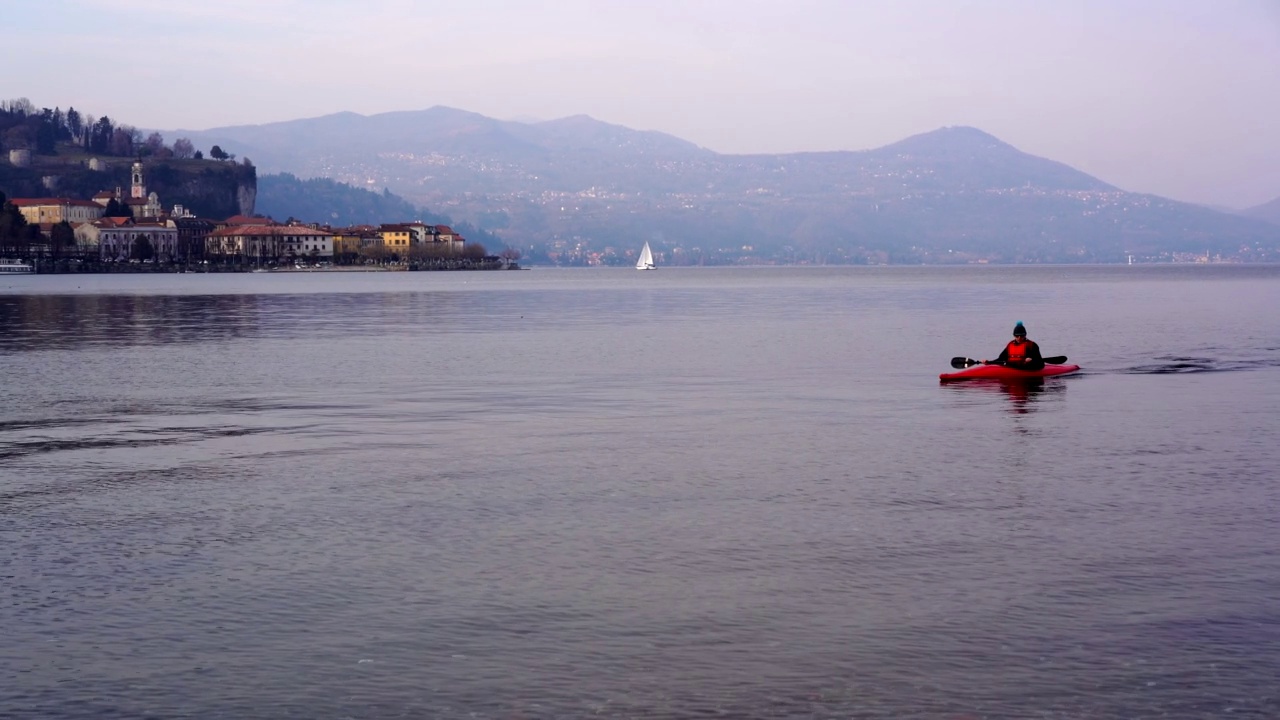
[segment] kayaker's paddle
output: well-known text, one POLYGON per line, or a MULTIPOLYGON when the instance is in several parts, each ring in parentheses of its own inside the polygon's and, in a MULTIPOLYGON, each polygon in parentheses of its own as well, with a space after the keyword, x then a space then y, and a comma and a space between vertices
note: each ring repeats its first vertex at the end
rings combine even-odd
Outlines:
MULTIPOLYGON (((951 366, 958 369, 983 364, 983 361, 958 356, 951 359, 951 366)), ((1064 364, 1068 361, 1068 356, 1054 356, 1042 358, 1046 364, 1064 364)), ((998 361, 989 361, 984 364, 998 365, 1003 365, 998 361)))

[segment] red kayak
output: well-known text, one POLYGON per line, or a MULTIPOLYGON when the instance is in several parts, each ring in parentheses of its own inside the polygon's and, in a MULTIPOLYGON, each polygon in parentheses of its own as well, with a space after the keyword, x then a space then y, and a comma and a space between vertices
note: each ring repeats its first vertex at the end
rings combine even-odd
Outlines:
POLYGON ((1018 369, 996 364, 980 364, 951 373, 944 373, 940 375, 940 380, 944 382, 970 380, 1001 380, 1005 381, 1034 379, 1073 373, 1079 370, 1080 366, 1072 364, 1048 364, 1041 370, 1031 371, 1018 369))

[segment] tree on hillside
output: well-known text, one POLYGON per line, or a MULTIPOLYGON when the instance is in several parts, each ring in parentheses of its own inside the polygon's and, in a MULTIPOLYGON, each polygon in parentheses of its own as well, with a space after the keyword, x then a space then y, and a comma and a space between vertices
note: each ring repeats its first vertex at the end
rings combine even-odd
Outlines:
POLYGON ((106 149, 109 154, 116 156, 130 156, 134 154, 134 146, 132 132, 127 128, 122 126, 114 129, 106 149))
POLYGON ((34 114, 35 110, 34 106, 28 98, 18 98, 12 100, 0 101, 0 112, 12 113, 21 117, 25 117, 34 114))
POLYGON ((147 137, 142 146, 141 151, 143 155, 157 155, 165 148, 163 136, 158 132, 153 132, 147 137))
POLYGON ((89 150, 96 153, 107 153, 112 139, 115 132, 114 124, 108 116, 102 116, 93 125, 90 132, 89 150))
POLYGON ((54 122, 54 111, 44 107, 36 122, 35 133, 35 153, 43 155, 51 155, 55 153, 57 136, 57 129, 54 122))
POLYGON ((197 149, 194 153, 194 159, 200 160, 203 159, 203 152, 197 149))
POLYGON ((61 141, 67 141, 71 139, 71 135, 67 125, 66 115, 59 108, 55 107, 53 111, 52 119, 53 127, 55 132, 56 140, 61 141))
POLYGON ((213 145, 209 153, 209 158, 216 160, 226 160, 230 156, 218 145, 213 145))
POLYGON ((80 114, 71 106, 66 113, 66 127, 72 141, 80 141, 83 130, 83 121, 80 114))
POLYGON ((4 133, 3 140, 4 147, 11 149, 31 149, 35 144, 36 139, 34 130, 25 124, 12 127, 4 133))
POLYGON ((189 138, 179 138, 174 141, 172 150, 175 158, 184 159, 192 158, 196 153, 193 144, 189 138))
MULTIPOLYGON (((298 218, 350 225, 375 224, 391 219, 424 218, 421 210, 399 197, 339 183, 327 178, 312 178, 305 181, 286 173, 278 175, 264 175, 257 178, 257 208, 265 214, 280 217, 291 215, 298 218)), ((427 218, 427 223, 446 222, 427 218)))
POLYGON ((86 151, 90 150, 93 129, 97 121, 93 115, 86 113, 83 117, 80 144, 86 151))

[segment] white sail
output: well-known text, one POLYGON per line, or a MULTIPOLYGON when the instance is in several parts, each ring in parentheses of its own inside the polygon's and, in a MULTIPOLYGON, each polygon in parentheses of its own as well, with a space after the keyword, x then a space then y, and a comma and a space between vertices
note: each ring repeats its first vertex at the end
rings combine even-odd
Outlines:
POLYGON ((646 241, 641 251, 636 267, 639 270, 651 270, 656 268, 652 252, 647 241, 646 241))

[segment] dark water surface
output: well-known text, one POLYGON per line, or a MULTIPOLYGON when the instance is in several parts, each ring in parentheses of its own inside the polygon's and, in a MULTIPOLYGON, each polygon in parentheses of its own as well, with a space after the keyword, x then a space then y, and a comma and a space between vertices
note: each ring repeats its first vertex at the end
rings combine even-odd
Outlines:
POLYGON ((0 281, 0 718, 1165 718, 1280 718, 1280 267, 1135 267, 554 270, 476 273, 27 277, 0 281), (1085 372, 1032 387, 938 384, 950 356, 994 357, 1019 318, 1048 355, 1068 354, 1085 372))

